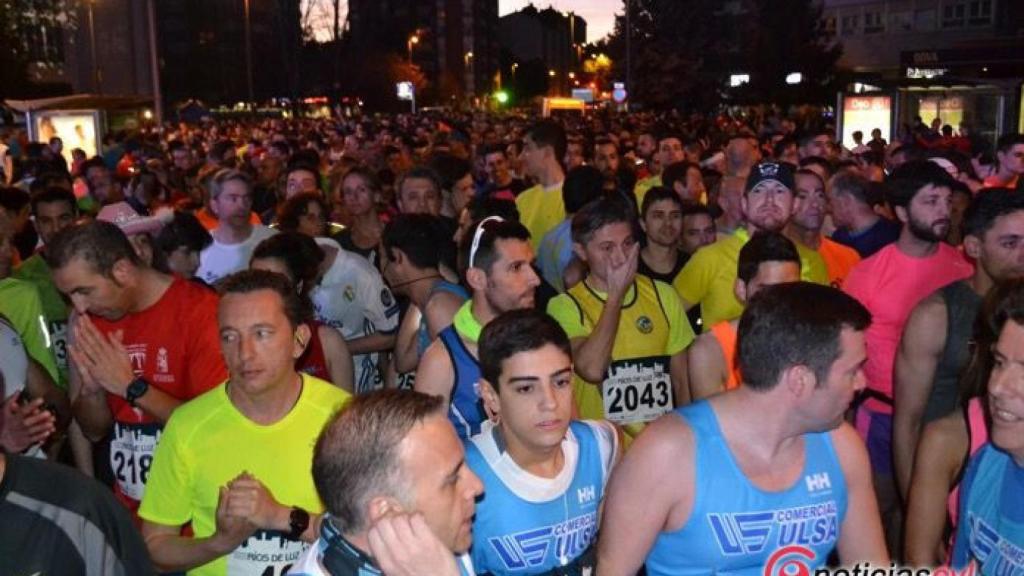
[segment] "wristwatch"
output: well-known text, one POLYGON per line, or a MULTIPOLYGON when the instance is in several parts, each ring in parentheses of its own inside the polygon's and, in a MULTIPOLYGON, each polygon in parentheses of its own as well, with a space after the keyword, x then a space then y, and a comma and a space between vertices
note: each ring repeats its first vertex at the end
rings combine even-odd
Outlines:
POLYGON ((292 507, 289 518, 289 523, 290 531, 287 536, 293 540, 299 540, 301 536, 307 529, 310 523, 310 514, 302 508, 296 507, 292 507))
POLYGON ((136 401, 144 395, 146 394, 149 388, 149 384, 147 380, 141 376, 137 376, 132 381, 127 388, 125 394, 125 398, 133 407, 136 406, 136 401))

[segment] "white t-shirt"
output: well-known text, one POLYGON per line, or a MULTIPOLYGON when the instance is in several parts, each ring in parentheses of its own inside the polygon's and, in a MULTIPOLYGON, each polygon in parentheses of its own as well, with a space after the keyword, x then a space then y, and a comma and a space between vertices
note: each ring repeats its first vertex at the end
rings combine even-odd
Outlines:
POLYGON ((224 244, 214 239, 212 244, 202 251, 200 255, 200 266, 196 273, 199 278, 211 285, 223 278, 235 272, 248 268, 251 256, 256 246, 263 240, 277 234, 277 230, 261 225, 255 225, 248 239, 240 243, 234 244, 224 244))
MULTIPOLYGON (((317 287, 313 289, 310 296, 315 308, 317 320, 340 331, 347 341, 378 332, 391 333, 398 329, 399 306, 377 270, 365 259, 356 254, 341 249, 330 240, 337 250, 335 259, 317 287)), ((383 380, 377 369, 378 353, 353 355, 355 392, 360 393, 382 387, 383 380)))

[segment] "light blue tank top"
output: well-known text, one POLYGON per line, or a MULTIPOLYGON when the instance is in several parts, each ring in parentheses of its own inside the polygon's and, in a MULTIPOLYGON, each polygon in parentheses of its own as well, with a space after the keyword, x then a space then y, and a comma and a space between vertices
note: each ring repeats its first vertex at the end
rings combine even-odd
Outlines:
POLYGON ((538 478, 520 469, 499 446, 494 425, 486 423, 481 433, 466 443, 466 463, 484 483, 484 495, 477 505, 473 528, 473 545, 471 551, 474 566, 479 573, 530 575, 543 574, 556 569, 584 564, 593 568, 593 550, 598 528, 598 511, 615 448, 614 430, 602 424, 573 421, 563 445, 566 466, 558 477, 550 479, 538 478))
POLYGON ((1024 574, 1024 470, 1007 454, 987 442, 972 459, 960 488, 960 512, 952 563, 953 568, 964 569, 973 560, 980 568, 980 574, 987 576, 1019 576, 1024 574))
POLYGON ((808 567, 811 572, 824 565, 829 554, 836 545, 847 507, 847 491, 844 475, 828 432, 804 434, 805 464, 799 479, 788 490, 767 492, 753 485, 742 472, 727 445, 712 406, 704 401, 675 410, 693 431, 696 451, 694 465, 696 472, 693 508, 687 521, 680 530, 659 534, 646 560, 647 574, 651 576, 683 576, 714 573, 759 576, 768 573, 765 566, 772 565, 771 574, 777 574, 786 567, 808 567))

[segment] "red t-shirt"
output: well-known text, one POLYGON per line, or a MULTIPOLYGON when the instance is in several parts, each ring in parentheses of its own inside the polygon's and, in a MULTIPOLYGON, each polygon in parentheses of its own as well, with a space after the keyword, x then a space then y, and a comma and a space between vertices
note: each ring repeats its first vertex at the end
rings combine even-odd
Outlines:
MULTIPOLYGON (((220 350, 217 317, 218 297, 214 291, 197 283, 175 277, 167 291, 153 306, 114 322, 91 315, 91 319, 104 335, 119 330, 123 331, 122 341, 130 356, 135 374, 143 376, 150 385, 182 401, 191 399, 223 382, 228 377, 220 350)), ((116 495, 134 511, 142 498, 144 486, 163 424, 140 408, 133 407, 123 398, 108 393, 107 401, 114 419, 114 427, 110 455, 116 495)))

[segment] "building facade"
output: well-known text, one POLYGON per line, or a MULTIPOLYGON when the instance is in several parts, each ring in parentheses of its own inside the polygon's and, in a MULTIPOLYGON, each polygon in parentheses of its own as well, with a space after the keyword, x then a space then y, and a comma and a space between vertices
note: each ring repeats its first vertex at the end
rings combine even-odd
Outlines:
POLYGON ((494 87, 494 77, 498 67, 499 49, 497 29, 498 21, 498 0, 348 0, 349 43, 355 55, 381 51, 403 55, 424 74, 428 88, 427 101, 447 103, 486 93, 494 87))

